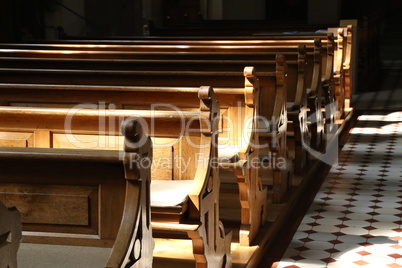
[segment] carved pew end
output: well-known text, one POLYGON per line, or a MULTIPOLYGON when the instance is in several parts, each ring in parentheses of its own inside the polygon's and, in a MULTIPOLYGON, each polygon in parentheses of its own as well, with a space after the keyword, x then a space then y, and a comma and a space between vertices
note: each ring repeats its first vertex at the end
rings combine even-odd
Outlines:
POLYGON ((17 268, 17 253, 21 242, 22 236, 22 230, 21 215, 19 211, 15 208, 8 208, 0 202, 0 267, 11 268, 17 268))

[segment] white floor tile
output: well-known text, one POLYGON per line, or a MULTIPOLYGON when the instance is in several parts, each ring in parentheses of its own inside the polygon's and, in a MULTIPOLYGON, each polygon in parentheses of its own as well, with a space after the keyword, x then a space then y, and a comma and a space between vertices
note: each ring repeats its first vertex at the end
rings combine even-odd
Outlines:
POLYGON ((304 260, 296 262, 295 265, 296 265, 302 268, 325 268, 327 264, 322 261, 318 260, 313 260, 313 259, 311 260, 304 260))
MULTIPOLYGON (((346 235, 340 236, 336 239, 343 242, 344 243, 357 245, 366 241, 366 238, 363 237, 359 234, 353 235, 354 234, 350 235, 346 235)), ((342 231, 343 233, 343 228, 342 231)), ((362 233, 364 234, 363 231, 362 233)))
POLYGON ((337 238, 336 235, 335 235, 328 233, 315 233, 310 235, 309 234, 309 238, 314 240, 321 241, 329 241, 333 240, 337 238))

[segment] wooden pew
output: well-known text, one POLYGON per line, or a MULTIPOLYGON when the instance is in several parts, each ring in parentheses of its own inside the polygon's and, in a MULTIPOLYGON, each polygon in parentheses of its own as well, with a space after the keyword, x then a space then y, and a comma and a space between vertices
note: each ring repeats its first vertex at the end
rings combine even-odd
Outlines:
MULTIPOLYGON (((332 25, 285 25, 265 24, 260 22, 252 23, 252 24, 241 22, 233 22, 231 21, 227 23, 223 22, 202 23, 197 26, 193 24, 186 25, 186 27, 163 27, 160 29, 156 28, 152 35, 148 37, 136 37, 136 39, 156 39, 160 40, 191 39, 227 39, 243 39, 243 36, 268 36, 273 39, 298 39, 302 40, 307 37, 313 39, 321 36, 328 30, 333 32, 338 36, 338 29, 343 28, 332 25), (207 28, 200 28, 200 25, 202 25, 207 28)), ((94 40, 93 43, 112 42, 119 41, 112 37, 113 40, 94 40)), ((350 25, 344 28, 345 32, 345 39, 347 35, 345 31, 348 31, 350 35, 352 27, 350 25)), ((60 41, 65 43, 74 42, 82 42, 83 40, 68 40, 60 41)), ((346 109, 349 110, 350 99, 346 98, 346 109)), ((131 41, 130 38, 123 38, 126 43, 131 41)), ((349 96, 346 92, 344 96, 349 96)))
MULTIPOLYGON (((66 228, 56 228, 60 224, 70 225, 68 218, 76 217, 76 221, 82 220, 79 210, 85 209, 80 206, 79 199, 92 203, 94 201, 85 198, 86 183, 90 181, 89 174, 94 173, 98 176, 97 169, 107 173, 111 178, 98 177, 99 180, 114 179, 123 173, 123 166, 118 152, 108 152, 100 151, 100 155, 94 151, 83 150, 1 147, 0 154, 0 161, 2 169, 0 198, 4 203, 15 206, 22 211, 22 221, 25 225, 24 240, 29 243, 31 237, 37 236, 31 242, 46 242, 55 243, 73 239, 77 240, 84 239, 85 235, 73 234, 73 230, 66 228), (36 229, 37 233, 29 227, 32 223, 52 225, 52 218, 56 221, 51 232, 56 232, 60 229, 60 234, 42 232, 41 228, 36 229), (85 179, 82 192, 67 192, 68 188, 80 188, 78 180, 85 179), (46 192, 52 188, 57 190, 52 192, 46 192), (70 237, 62 232, 72 233, 70 237), (63 213, 72 213, 69 217, 63 213), (63 181, 55 181, 58 179, 66 179, 63 181), (57 241, 47 241, 52 238, 57 241)), ((143 160, 152 157, 149 138, 144 137, 143 131, 137 120, 127 121, 123 129, 126 147, 123 157, 126 185, 123 216, 111 211, 116 210, 120 213, 121 208, 116 208, 111 199, 108 207, 101 209, 102 214, 109 213, 117 225, 121 223, 118 234, 106 267, 124 267, 129 263, 142 267, 152 267, 152 253, 154 246, 150 222, 150 203, 148 199, 150 190, 150 169, 133 163, 133 159, 143 160), (136 142, 140 138, 147 141, 142 144, 136 142)), ((13 250, 17 250, 21 237, 21 216, 10 211, 9 218, 0 218, 0 223, 5 220, 9 220, 15 224, 11 241, 13 250)), ((8 240, 5 236, 2 246, 7 246, 8 240)), ((9 145, 19 146, 18 142, 9 145)), ((76 243, 80 245, 85 244, 81 241, 76 243)), ((101 233, 99 239, 104 239, 101 233)), ((98 199, 94 195, 90 198, 98 199)), ((96 235, 91 238, 96 240, 96 235)), ((106 225, 106 228, 114 226, 106 225)))
POLYGON ((343 28, 343 32, 339 32, 339 34, 343 40, 343 49, 344 49, 343 53, 342 64, 344 89, 345 101, 344 108, 345 112, 345 116, 351 112, 352 93, 355 91, 354 88, 355 87, 354 82, 352 78, 357 70, 355 66, 353 66, 353 53, 356 53, 356 44, 354 44, 353 39, 354 34, 352 25, 347 25, 349 26, 343 28))
MULTIPOLYGON (((228 267, 231 262, 230 247, 231 233, 226 234, 222 225, 219 221, 219 174, 217 166, 212 164, 216 156, 216 146, 219 106, 215 99, 211 88, 201 88, 199 93, 201 101, 199 112, 193 111, 183 111, 176 115, 170 111, 157 111, 123 110, 105 111, 104 120, 110 135, 117 136, 111 129, 127 117, 137 117, 149 126, 156 119, 154 132, 148 127, 145 131, 152 136, 154 141, 151 192, 151 199, 152 227, 154 235, 163 237, 180 234, 187 236, 193 240, 193 252, 197 265, 207 265, 207 267, 228 267), (189 160, 187 168, 174 161, 189 160), (192 129, 181 129, 183 121, 192 129), (166 166, 158 161, 169 161, 166 166), (161 145, 159 149, 155 144, 161 145)), ((37 131, 59 132, 65 136, 65 118, 71 113, 71 109, 55 108, 29 108, 4 106, 1 110, 1 116, 9 130, 28 132, 37 131)), ((72 134, 83 134, 99 140, 99 122, 102 117, 97 110, 82 109, 72 114, 71 128, 72 134)), ((81 156, 81 152, 87 152, 99 156, 99 154, 119 154, 115 151, 109 151, 74 149, 53 149, 46 149, 49 153, 59 150, 73 151, 82 160, 85 156, 81 156)), ((113 203, 113 207, 117 209, 124 205, 116 199, 113 203)), ((71 168, 62 175, 71 175, 71 168)), ((39 183, 51 183, 42 179, 39 183)), ((81 183, 84 178, 79 178, 81 183)), ((84 141, 81 146, 85 145, 84 141)))
MULTIPOLYGON (((244 83, 243 68, 235 72, 207 71, 187 71, 173 72, 149 71, 145 72, 135 71, 124 71, 84 70, 72 70, 65 72, 61 69, 51 70, 13 69, 4 70, 3 77, 5 82, 41 83, 43 81, 50 83, 79 84, 96 85, 116 85, 116 83, 126 86, 131 85, 162 86, 160 85, 175 86, 196 86, 205 82, 216 85, 214 87, 244 87, 244 83), (23 73, 24 73, 20 78, 16 78, 23 73)), ((284 114, 286 95, 284 95, 285 91, 278 88, 275 81, 277 80, 276 76, 282 73, 276 72, 260 72, 258 77, 266 83, 265 91, 269 91, 267 99, 270 102, 263 107, 267 112, 263 114, 269 122, 274 118, 281 121, 275 131, 284 132, 282 120, 287 119, 284 114)), ((278 157, 286 157, 285 146, 279 153, 278 157)))
MULTIPOLYGON (((351 70, 358 67, 350 65, 351 59, 353 32, 350 24, 346 27, 329 27, 319 28, 324 30, 313 32, 309 31, 299 32, 298 31, 285 33, 265 31, 260 30, 256 35, 232 36, 223 34, 216 36, 157 36, 137 37, 107 40, 72 40, 52 41, 51 47, 55 47, 54 42, 58 43, 58 48, 85 49, 85 44, 110 45, 168 45, 186 45, 190 44, 195 45, 205 41, 228 45, 228 40, 233 41, 237 41, 237 45, 249 45, 248 41, 255 45, 264 40, 264 42, 275 42, 279 45, 284 43, 287 44, 292 41, 296 41, 307 46, 312 43, 315 39, 319 38, 325 47, 327 37, 332 34, 332 50, 335 46, 335 53, 343 56, 339 58, 335 56, 335 65, 336 69, 328 68, 326 70, 332 70, 335 75, 335 81, 339 77, 345 81, 340 82, 336 82, 336 89, 338 98, 345 96, 345 99, 339 101, 340 108, 346 109, 346 114, 338 113, 338 120, 342 117, 346 117, 350 110, 351 89, 353 85, 352 81, 348 78, 348 73, 352 72, 351 70), (340 68, 344 69, 345 74, 339 75, 342 71, 340 68), (344 90, 345 93, 337 91, 344 90), (349 82, 345 82, 346 78, 349 82)), ((328 61, 332 64, 334 51, 327 53, 332 58, 328 61)), ((32 44, 31 48, 37 47, 37 44, 32 44)), ((107 49, 104 45, 103 47, 93 49, 107 49)), ((20 47, 18 43, 14 48, 20 47)), ((326 64, 322 65, 325 69, 326 64)), ((326 56, 326 53, 322 56, 326 56)), ((323 62, 326 62, 324 58, 323 62)), ((323 74, 325 73, 323 68, 323 74)), ((326 75, 328 81, 328 75, 326 75)))
MULTIPOLYGON (((327 122, 334 122, 334 116, 330 114, 330 110, 328 107, 334 100, 332 81, 332 77, 333 73, 340 73, 340 70, 333 70, 333 60, 334 48, 338 47, 334 41, 334 33, 319 32, 321 33, 280 34, 274 34, 264 33, 258 36, 213 36, 191 37, 156 37, 138 38, 134 40, 86 40, 64 41, 68 43, 46 44, 35 44, 23 45, 17 44, 9 45, 3 48, 16 48, 51 50, 58 50, 63 49, 67 51, 82 50, 103 51, 107 50, 120 51, 131 51, 133 46, 145 46, 150 49, 158 50, 158 47, 167 45, 172 46, 176 45, 179 50, 188 49, 184 46, 205 46, 210 47, 219 45, 254 46, 292 45, 305 44, 307 47, 316 46, 316 38, 320 39, 322 43, 322 71, 326 93, 324 106, 327 108, 326 115, 328 119, 327 122)), ((337 43, 339 33, 335 30, 335 40, 337 43)), ((62 57, 72 57, 69 53, 62 57)), ((338 120, 342 113, 338 111, 338 120)), ((170 55, 163 55, 167 59, 170 55)), ((146 55, 147 58, 155 56, 146 55)), ((338 75, 336 79, 342 78, 338 75)), ((345 94, 338 94, 339 97, 345 94)), ((344 103, 342 99, 339 103, 344 103)), ((336 84, 341 85, 340 81, 336 84)), ((319 118, 314 121, 320 121, 319 118)), ((341 67, 341 65, 336 66, 341 67)))
MULTIPOLYGON (((339 74, 341 70, 333 70, 333 49, 339 47, 334 44, 333 33, 319 32, 321 33, 285 34, 281 34, 263 33, 257 36, 211 36, 193 37, 189 36, 185 37, 158 37, 138 38, 135 40, 88 40, 62 41, 68 43, 50 44, 33 44, 25 45, 15 44, 6 46, 3 48, 16 48, 51 50, 63 49, 67 51, 72 50, 98 50, 104 50, 129 51, 133 49, 132 46, 144 46, 148 49, 158 50, 158 47, 167 45, 174 46, 180 50, 183 46, 188 49, 186 46, 205 46, 210 47, 219 45, 254 46, 260 46, 291 45, 295 46, 303 44, 309 47, 316 45, 315 39, 319 38, 322 42, 324 50, 322 54, 323 69, 322 74, 326 85, 332 82, 332 78, 333 72, 339 74)), ((326 86, 327 91, 329 95, 325 98, 328 102, 324 104, 326 107, 330 99, 334 101, 332 87, 326 86)), ((335 30, 335 41, 337 42, 338 32, 335 30)), ((69 53, 62 57, 72 57, 69 53)), ((327 112, 328 118, 332 118, 332 115, 327 112)), ((338 111, 338 120, 342 113, 338 111)), ((337 80, 341 76, 336 76, 337 80)), ((339 103, 344 103, 342 99, 339 103)), ((341 56, 342 52, 337 54, 341 56)), ((341 85, 341 82, 335 83, 341 85)), ((340 97, 344 95, 339 93, 340 97)), ((165 55, 164 58, 170 57, 165 55)), ((340 64, 335 66, 341 67, 340 64)), ((343 89, 338 87, 337 90, 343 89)))
MULTIPOLYGON (((30 148, 15 148, 1 147, 1 153, 2 157, 1 162, 4 171, 1 175, 1 200, 7 205, 14 205, 21 211, 24 228, 24 242, 111 247, 118 231, 124 203, 125 184, 121 161, 119 161, 117 152, 86 152, 87 161, 76 156, 76 151, 56 149, 49 151, 30 148), (113 201, 123 205, 112 210, 108 207, 113 201), (53 158, 52 167, 38 169, 39 166, 47 167, 49 158, 53 158), (80 168, 86 164, 88 168, 80 168), (24 164, 24 170, 19 166, 24 164), (31 162, 30 157, 35 158, 31 162), (81 173, 75 174, 81 169, 81 173), (21 160, 19 165, 17 160, 21 160)), ((25 137, 34 133, 14 130, 17 138, 3 140, 2 145, 20 147, 25 147, 27 141, 25 137)), ((38 131, 36 135, 40 136, 43 132, 38 131)))
POLYGON ((21 215, 15 207, 11 208, 6 207, 1 201, 0 204, 0 267, 9 268, 17 268, 17 253, 21 242, 22 234, 21 215))
MULTIPOLYGON (((241 67, 244 61, 251 65, 257 65, 260 70, 275 71, 266 65, 276 66, 266 61, 262 62, 261 58, 273 59, 277 52, 283 52, 288 51, 289 55, 297 58, 291 63, 298 68, 297 61, 299 57, 297 53, 298 46, 272 47, 260 45, 256 46, 218 46, 198 45, 181 47, 173 46, 146 45, 132 46, 105 46, 92 46, 76 48, 80 50, 67 50, 62 54, 55 47, 43 45, 49 50, 34 51, 30 50, 18 50, 14 56, 23 56, 56 58, 60 57, 67 58, 72 61, 51 61, 46 66, 46 60, 42 58, 41 63, 43 67, 60 64, 70 66, 81 63, 74 60, 80 58, 92 59, 97 62, 92 65, 87 61, 81 61, 82 66, 87 70, 98 68, 103 69, 112 69, 139 70, 148 69, 155 70, 170 68, 180 71, 184 71, 188 69, 199 70, 198 64, 196 68, 194 60, 189 58, 204 59, 199 62, 203 65, 202 70, 216 70, 223 69, 227 70, 241 67), (184 56, 187 61, 165 61, 163 65, 158 61, 137 61, 133 62, 134 58, 170 57, 178 58, 184 56), (100 59, 114 59, 112 66, 107 62, 102 65, 100 59), (237 59, 231 62, 224 61, 228 58, 237 59), (178 55, 170 52, 178 52, 178 55)), ((317 90, 321 74, 316 74, 319 70, 320 60, 310 60, 310 66, 317 65, 310 74, 315 80, 311 78, 310 87, 315 89, 310 93, 312 106, 310 110, 318 117, 313 121, 319 123, 313 124, 313 146, 316 150, 322 143, 323 131, 322 119, 320 107, 320 90, 317 90)), ((290 128, 299 133, 294 134, 296 147, 297 152, 296 156, 296 171, 301 172, 306 165, 307 154, 305 148, 309 144, 306 137, 307 133, 306 126, 307 118, 304 113, 301 118, 292 120, 299 123, 301 127, 290 128)), ((289 86, 288 101, 295 107, 302 107, 301 113, 306 109, 305 104, 295 103, 296 91, 301 91, 298 96, 304 96, 306 91, 302 74, 298 76, 297 70, 292 72, 293 78, 288 81, 295 81, 289 86), (297 83, 303 83, 297 87, 297 83)), ((265 109, 273 106, 264 101, 268 98, 275 95, 271 93, 261 98, 264 102, 259 105, 265 109)), ((35 66, 35 62, 30 63, 25 61, 24 65, 35 66)), ((314 42, 314 51, 318 50, 318 42, 314 42)), ((270 111, 262 111, 262 115, 269 115, 270 111)), ((319 55, 313 57, 318 59, 319 55)))
MULTIPOLYGON (((286 39, 295 39, 304 40, 308 38, 312 39, 320 37, 328 31, 334 33, 336 38, 339 36, 340 30, 344 30, 344 37, 340 37, 338 41, 349 40, 338 48, 348 50, 344 54, 348 55, 351 50, 352 44, 351 42, 353 33, 351 25, 344 27, 337 27, 334 25, 306 25, 303 27, 300 25, 289 25, 279 26, 272 28, 272 24, 266 24, 259 22, 250 24, 242 22, 238 23, 230 21, 229 23, 221 22, 209 24, 202 23, 203 26, 208 28, 201 28, 191 24, 184 27, 163 27, 155 32, 150 37, 136 37, 136 39, 150 39, 165 40, 190 39, 195 40, 204 39, 243 39, 258 36, 265 36, 271 39, 281 40, 286 39)), ((342 84, 337 85, 335 90, 339 90, 340 86, 346 93, 338 92, 337 94, 339 98, 345 97, 345 106, 343 106, 343 100, 339 101, 340 108, 347 109, 346 114, 338 114, 338 120, 341 117, 345 118, 350 111, 350 103, 351 99, 350 88, 353 85, 350 79, 348 83, 343 80, 342 84)), ((343 65, 346 71, 344 79, 349 79, 347 73, 358 66, 350 66, 350 55, 344 58, 343 65)), ((120 40, 94 40, 93 43, 103 43, 121 42, 120 40)), ((62 40, 61 42, 69 43, 82 42, 85 40, 62 40)), ((122 38, 126 44, 130 43, 133 38, 122 38)), ((337 74, 340 70, 334 69, 337 74)), ((364 41, 366 36, 360 38, 364 41)))
MULTIPOLYGON (((310 109, 317 117, 313 126, 313 135, 314 150, 321 145, 323 137, 323 124, 320 105, 321 93, 319 87, 321 75, 313 72, 319 72, 320 65, 319 56, 315 54, 308 56, 309 70, 305 72, 305 67, 307 60, 305 49, 296 45, 277 46, 275 45, 241 46, 232 45, 218 46, 203 45, 186 46, 158 45, 112 46, 96 46, 93 51, 90 47, 73 47, 78 49, 62 55, 60 57, 71 59, 71 61, 63 61, 62 59, 50 60, 59 57, 57 46, 53 47, 44 45, 48 50, 33 51, 25 50, 16 51, 16 56, 21 56, 20 52, 27 56, 42 58, 37 63, 32 58, 28 61, 18 61, 14 65, 30 67, 40 64, 44 68, 56 65, 62 69, 75 64, 77 69, 81 66, 87 70, 97 69, 122 70, 162 70, 171 69, 179 71, 192 70, 241 70, 243 64, 254 66, 259 70, 264 71, 274 72, 276 67, 274 60, 277 53, 283 53, 291 59, 287 60, 288 70, 287 100, 289 104, 289 116, 293 115, 290 123, 295 122, 289 129, 292 134, 291 143, 296 144, 291 151, 296 165, 295 171, 301 173, 306 166, 308 157, 305 147, 311 145, 307 134, 307 103, 306 99, 308 85, 312 105, 310 109), (157 57, 162 58, 170 55, 177 59, 165 60, 135 61, 127 58, 146 57, 153 58, 157 57), (72 59, 96 57, 96 63, 91 65, 89 61, 76 61, 72 59), (119 61, 111 64, 107 61, 99 61, 107 58, 111 58, 119 61), (185 56, 183 61, 176 60, 185 56), (309 81, 304 77, 309 74, 309 81), (226 59, 233 59, 232 62, 226 59), (40 57, 49 57, 45 59, 40 57)), ((262 110, 271 108, 266 99, 275 95, 264 89, 262 95, 260 106, 262 110)), ((317 41, 310 51, 317 51, 321 49, 317 41)), ((262 115, 270 115, 270 111, 261 111, 262 115)), ((262 80, 261 84, 262 88, 269 88, 262 80)), ((11 65, 8 61, 4 64, 11 65)))
MULTIPOLYGON (((317 106, 317 101, 314 101, 314 99, 312 100, 313 104, 310 109, 314 111, 317 111, 320 110, 315 107, 320 107, 319 105, 317 106), (315 106, 314 105, 315 103, 315 106)), ((313 138, 318 136, 320 135, 316 133, 320 133, 323 131, 317 130, 316 130, 312 132, 316 134, 313 138)), ((304 149, 303 148, 302 144, 299 140, 298 144, 298 148, 304 149)), ((302 158, 304 157, 299 155, 303 155, 303 153, 299 153, 298 159, 304 159, 302 158)), ((321 140, 318 138, 316 138, 312 140, 321 140)), ((157 62, 151 62, 151 64, 155 64, 157 62)), ((144 65, 139 65, 142 66, 138 68, 143 68, 144 65)), ((99 64, 100 62, 99 63, 98 59, 96 63, 99 64)), ((189 65, 186 65, 186 68, 188 68, 189 65)), ((320 121, 318 120, 314 120, 315 122, 320 121)), ((299 120, 301 122, 306 120, 299 120)), ((317 77, 319 77, 319 75, 314 76, 317 77)), ((322 98, 318 98, 319 101, 322 98)), ((301 164, 304 161, 300 161, 301 164)), ((102 47, 98 48, 101 49, 102 49, 102 47)), ((218 68, 221 68, 219 65, 218 68)), ((314 81, 318 81, 317 79, 314 81)), ((317 82, 314 84, 318 84, 317 82)), ((55 63, 54 60, 53 63, 55 63)), ((314 87, 317 88, 317 86, 314 87)), ((206 55, 201 55, 204 56, 206 55)), ((317 114, 319 113, 314 113, 317 114)), ((113 54, 115 54, 114 52, 113 54)), ((143 54, 142 52, 141 54, 143 54)), ((316 60, 315 62, 317 62, 316 60)), ((127 63, 126 61, 125 63, 127 63)), ((143 61, 142 63, 144 63, 143 61)), ((301 129, 303 129, 302 127, 301 129)), ((299 136, 301 136, 300 134, 299 136)), ((318 143, 319 145, 319 142, 318 143)))
MULTIPOLYGON (((237 82, 233 83, 227 87, 215 88, 217 98, 220 103, 223 117, 219 142, 220 168, 225 169, 231 169, 239 187, 239 197, 242 208, 241 219, 240 241, 242 245, 249 245, 265 222, 267 215, 267 188, 263 187, 258 176, 258 167, 255 163, 258 158, 258 134, 255 129, 257 124, 254 118, 258 110, 258 102, 260 91, 258 87, 258 79, 253 68, 245 68, 244 72, 234 73, 229 78, 241 79, 237 82)), ((193 109, 198 106, 195 97, 199 88, 183 87, 109 86, 91 85, 13 84, 0 84, 2 103, 13 106, 70 107, 82 103, 98 103, 100 94, 106 108, 110 105, 119 109, 130 109, 141 108, 150 109, 156 103, 166 103, 185 110, 193 109), (174 94, 179 94, 180 98, 176 98, 174 94)), ((209 79, 213 73, 200 73, 201 77, 192 76, 191 80, 193 84, 200 83, 209 79)), ((56 136, 53 140, 53 146, 66 147, 73 146, 61 140, 56 136)), ((157 76, 140 73, 139 77, 146 78, 145 81, 157 81, 157 76)), ((177 75, 170 72, 166 75, 179 79, 184 73, 177 75)), ((216 80, 227 79, 227 76, 216 77, 216 80)), ((276 184, 282 184, 281 179, 277 178, 276 184)), ((282 130, 282 135, 286 134, 282 130)))

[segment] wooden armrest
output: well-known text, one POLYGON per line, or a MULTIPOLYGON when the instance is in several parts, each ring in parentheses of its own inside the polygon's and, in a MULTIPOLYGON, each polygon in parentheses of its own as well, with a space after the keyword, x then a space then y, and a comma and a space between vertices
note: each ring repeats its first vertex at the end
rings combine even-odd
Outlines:
POLYGON ((126 193, 125 198, 124 211, 119 230, 110 256, 106 265, 107 268, 116 268, 125 267, 131 263, 135 263, 140 267, 152 267, 154 242, 152 238, 152 231, 150 223, 150 205, 149 201, 150 183, 150 166, 142 165, 143 160, 149 161, 152 156, 152 143, 149 137, 146 136, 140 121, 137 118, 126 122, 122 126, 122 132, 125 136, 125 150, 123 159, 126 181, 126 193), (133 159, 137 160, 133 164, 133 159))

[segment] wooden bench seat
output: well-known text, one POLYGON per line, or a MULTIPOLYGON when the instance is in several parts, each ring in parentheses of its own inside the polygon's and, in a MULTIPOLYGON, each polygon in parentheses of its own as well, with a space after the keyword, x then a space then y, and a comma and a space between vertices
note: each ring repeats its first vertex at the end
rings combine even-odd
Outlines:
MULTIPOLYGON (((113 125, 118 125, 125 119, 129 117, 139 118, 142 123, 151 126, 151 122, 155 123, 154 131, 144 126, 144 131, 153 136, 153 164, 150 168, 152 180, 163 179, 162 185, 168 184, 169 195, 176 194, 175 184, 183 184, 179 180, 191 180, 189 192, 187 192, 186 202, 170 207, 152 200, 153 196, 158 197, 158 188, 157 183, 151 183, 151 199, 150 203, 155 205, 151 210, 152 224, 155 236, 165 236, 166 232, 170 234, 182 233, 193 240, 195 258, 197 265, 207 265, 211 267, 227 267, 231 263, 230 248, 231 234, 226 234, 222 224, 218 222, 219 212, 219 174, 216 167, 212 167, 211 161, 216 158, 217 120, 219 113, 219 106, 216 102, 211 88, 202 88, 199 93, 201 100, 201 106, 199 111, 183 111, 179 114, 175 114, 170 111, 156 111, 122 110, 106 111, 105 118, 108 131, 113 125), (182 133, 182 120, 191 127, 190 132, 186 131, 182 133), (188 160, 188 166, 184 167, 177 163, 176 159, 188 160), (169 163, 158 163, 165 160, 169 163)), ((0 116, 5 119, 5 127, 1 129, 16 132, 49 131, 63 135, 70 135, 65 133, 65 120, 71 110, 66 108, 2 107, 0 116)), ((71 134, 84 134, 99 140, 99 122, 101 117, 98 110, 83 109, 74 113, 71 123, 71 134)), ((88 158, 80 153, 88 151, 84 149, 52 149, 47 149, 50 153, 54 150, 74 151, 76 155, 80 155, 80 160, 88 158)), ((118 151, 88 150, 95 155, 113 154, 118 159, 118 151)), ((116 198, 113 203, 114 210, 122 210, 123 204, 116 198)), ((121 144, 122 136, 118 137, 114 127, 108 134, 116 137, 120 142, 115 145, 121 144)), ((49 183, 41 175, 39 183, 49 183)), ((130 164, 136 159, 126 159, 126 166, 130 164)), ((84 174, 80 177, 81 183, 85 183, 81 177, 89 174, 84 174)), ((84 141, 81 147, 86 147, 84 141)), ((77 146, 80 141, 75 141, 77 146)), ((23 148, 27 150, 32 148, 23 148)))

